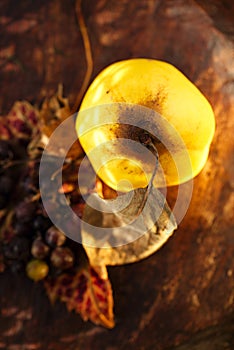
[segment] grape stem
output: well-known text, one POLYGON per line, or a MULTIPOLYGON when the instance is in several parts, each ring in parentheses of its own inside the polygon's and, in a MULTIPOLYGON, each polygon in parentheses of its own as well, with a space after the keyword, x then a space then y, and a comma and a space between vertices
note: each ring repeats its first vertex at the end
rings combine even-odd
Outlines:
MULTIPOLYGON (((22 160, 14 160, 6 162, 4 162, 0 171, 0 173, 9 168, 12 167, 19 165, 23 165, 33 161, 30 159, 22 159, 24 160, 20 159, 22 160)), ((34 160, 34 162, 35 162, 39 160, 34 160)))

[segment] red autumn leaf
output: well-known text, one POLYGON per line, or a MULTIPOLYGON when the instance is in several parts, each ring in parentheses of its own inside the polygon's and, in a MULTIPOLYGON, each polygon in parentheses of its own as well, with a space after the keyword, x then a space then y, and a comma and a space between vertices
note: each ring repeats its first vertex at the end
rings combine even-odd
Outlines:
POLYGON ((6 118, 7 125, 14 137, 29 140, 39 131, 38 122, 39 124, 39 113, 37 109, 32 106, 29 102, 25 101, 16 101, 13 106, 6 118))
POLYGON ((45 283, 47 293, 52 303, 59 298, 61 301, 66 303, 68 311, 74 311, 80 314, 80 315, 84 321, 90 320, 97 325, 101 325, 110 328, 114 328, 113 303, 113 299, 111 285, 108 279, 106 268, 105 266, 97 267, 88 266, 71 275, 67 274, 62 274, 54 280, 47 280, 45 283))

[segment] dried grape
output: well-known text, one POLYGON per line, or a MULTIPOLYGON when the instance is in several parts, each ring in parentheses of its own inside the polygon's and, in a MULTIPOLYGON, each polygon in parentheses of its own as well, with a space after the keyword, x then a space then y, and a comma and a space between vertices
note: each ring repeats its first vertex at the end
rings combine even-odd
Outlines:
POLYGON ((10 260, 18 260, 25 261, 28 259, 29 255, 29 241, 25 237, 21 237, 15 236, 9 243, 4 245, 3 249, 5 257, 10 260))
POLYGON ((45 239, 48 244, 53 247, 60 246, 62 246, 64 243, 66 239, 65 235, 58 229, 54 226, 53 226, 49 228, 46 233, 45 239))
POLYGON ((31 253, 33 256, 34 257, 38 259, 43 259, 48 255, 49 251, 49 247, 39 238, 38 237, 35 241, 34 239, 31 249, 31 253))
POLYGON ((51 262, 53 265, 55 267, 59 269, 64 270, 72 267, 74 263, 74 255, 72 251, 69 248, 65 247, 56 247, 58 248, 54 249, 51 255, 51 262))
POLYGON ((39 231, 43 233, 44 232, 51 226, 51 224, 50 220, 42 215, 37 215, 34 221, 33 222, 33 228, 37 231, 39 231))
POLYGON ((22 201, 24 202, 19 203, 15 210, 15 214, 17 219, 23 221, 23 222, 27 222, 31 220, 34 216, 36 208, 36 203, 29 201, 22 201))

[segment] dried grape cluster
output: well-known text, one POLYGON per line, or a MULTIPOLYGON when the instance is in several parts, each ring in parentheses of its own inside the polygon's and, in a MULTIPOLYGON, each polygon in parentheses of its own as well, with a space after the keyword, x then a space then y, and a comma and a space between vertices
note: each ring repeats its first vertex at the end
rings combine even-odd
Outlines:
POLYGON ((83 320, 90 320, 95 323, 110 328, 114 327, 113 302, 112 290, 105 265, 97 266, 91 266, 83 245, 76 243, 81 236, 80 228, 77 221, 66 217, 65 210, 68 203, 76 215, 82 218, 85 202, 77 187, 77 172, 83 153, 78 141, 75 142, 69 152, 62 170, 58 163, 58 155, 49 153, 45 163, 40 164, 43 147, 43 142, 68 115, 69 111, 68 100, 62 97, 62 92, 60 88, 58 93, 43 103, 40 112, 27 102, 16 102, 7 117, 0 117, 0 272, 7 270, 18 274, 23 272, 34 281, 42 281, 47 295, 52 303, 59 300, 65 303, 68 311, 73 310, 81 315, 83 320), (66 236, 58 228, 61 222, 65 223, 65 229, 67 233, 73 233, 72 237, 76 236, 76 242, 66 236), (52 222, 44 207, 52 209, 56 219, 56 227, 52 222), (39 173, 46 181, 39 184, 39 173), (62 171, 62 186, 57 176, 62 171), (46 200, 43 196, 42 203, 41 192, 46 192, 46 200))
MULTIPOLYGON (((0 118, 0 130, 1 134, 0 145, 0 271, 2 272, 6 269, 16 272, 26 271, 27 275, 35 281, 41 280, 49 275, 53 276, 72 269, 79 263, 79 258, 78 254, 79 246, 69 239, 57 228, 53 224, 45 211, 40 197, 39 184, 39 175, 40 153, 35 157, 31 157, 29 144, 38 129, 37 124, 38 113, 27 102, 14 106, 9 116, 5 118, 0 118)), ((82 201, 74 186, 68 194, 71 202, 75 204, 78 209, 82 211, 82 201)), ((54 181, 53 196, 56 192, 56 198, 53 198, 52 206, 61 206, 58 199, 62 196, 56 190, 56 181, 54 181)))

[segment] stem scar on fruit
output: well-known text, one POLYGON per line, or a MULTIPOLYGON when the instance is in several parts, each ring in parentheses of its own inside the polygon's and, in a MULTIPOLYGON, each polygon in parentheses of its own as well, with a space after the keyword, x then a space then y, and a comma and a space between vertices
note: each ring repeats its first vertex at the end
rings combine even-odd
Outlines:
POLYGON ((210 146, 215 130, 215 118, 210 104, 197 87, 176 68, 170 64, 162 61, 151 59, 137 58, 117 62, 104 69, 93 81, 87 91, 82 101, 76 122, 76 129, 80 143, 88 156, 97 148, 97 153, 95 157, 89 158, 93 168, 104 183, 116 190, 127 192, 129 188, 118 186, 121 178, 130 180, 133 188, 146 187, 150 180, 150 172, 153 168, 149 166, 149 161, 142 158, 139 162, 138 156, 124 147, 119 147, 113 140, 123 137, 135 140, 134 133, 131 125, 140 125, 144 120, 144 112, 131 114, 127 106, 128 112, 123 111, 125 104, 144 107, 153 112, 149 117, 146 125, 152 130, 153 138, 149 137, 147 133, 139 133, 138 141, 147 146, 151 141, 157 149, 159 163, 162 169, 164 178, 157 174, 154 180, 154 186, 159 187, 178 185, 195 177, 203 168, 207 160, 210 146), (102 120, 101 106, 109 106, 122 103, 122 107, 112 113, 111 125, 103 125, 102 120), (87 112, 96 106, 97 111, 93 115, 96 119, 96 127, 89 128, 93 121, 87 112), (100 158, 105 161, 105 153, 112 153, 113 159, 105 164, 100 168, 100 158), (178 134, 186 152, 181 152, 181 146, 173 134, 173 130, 178 134), (170 152, 163 144, 162 140, 169 140, 171 147, 170 152), (182 166, 187 156, 190 160, 191 167, 182 166), (177 162, 182 163, 180 177, 177 171, 177 162), (99 149, 100 144, 104 145, 99 149))

